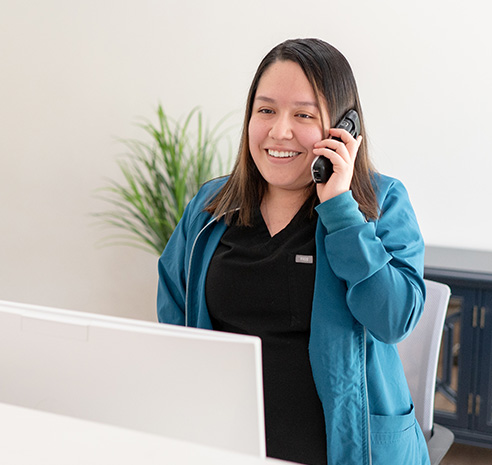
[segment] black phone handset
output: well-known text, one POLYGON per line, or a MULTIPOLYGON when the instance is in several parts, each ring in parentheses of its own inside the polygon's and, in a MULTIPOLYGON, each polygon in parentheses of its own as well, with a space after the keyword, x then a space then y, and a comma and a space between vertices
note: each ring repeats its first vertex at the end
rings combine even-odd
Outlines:
MULTIPOLYGON (((313 179, 315 183, 326 183, 333 172, 333 166, 330 160, 323 156, 318 156, 313 162, 311 166, 311 171, 313 179)), ((341 128, 347 130, 356 139, 360 133, 360 121, 357 112, 354 110, 349 110, 335 128, 341 128)), ((340 141, 342 139, 334 137, 333 139, 340 141)))

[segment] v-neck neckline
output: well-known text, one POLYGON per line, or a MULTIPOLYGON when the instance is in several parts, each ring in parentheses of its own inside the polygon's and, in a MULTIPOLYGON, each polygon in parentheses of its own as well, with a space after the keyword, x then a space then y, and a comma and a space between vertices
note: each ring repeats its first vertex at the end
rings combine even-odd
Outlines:
POLYGON ((262 236, 266 236, 267 240, 267 243, 276 243, 282 240, 283 237, 290 234, 290 230, 296 226, 300 222, 307 214, 308 203, 309 199, 302 204, 302 205, 287 225, 282 229, 278 232, 272 236, 269 230, 260 208, 257 209, 255 217, 255 221, 259 228, 262 236))

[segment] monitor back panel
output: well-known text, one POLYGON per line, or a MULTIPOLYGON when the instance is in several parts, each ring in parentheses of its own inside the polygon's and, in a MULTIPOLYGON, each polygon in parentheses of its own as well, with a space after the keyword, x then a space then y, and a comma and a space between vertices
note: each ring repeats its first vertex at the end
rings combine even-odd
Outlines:
POLYGON ((92 314, 10 303, 0 301, 0 402, 8 403, 114 425, 263 457, 265 453, 265 441, 260 340, 256 338, 92 314))

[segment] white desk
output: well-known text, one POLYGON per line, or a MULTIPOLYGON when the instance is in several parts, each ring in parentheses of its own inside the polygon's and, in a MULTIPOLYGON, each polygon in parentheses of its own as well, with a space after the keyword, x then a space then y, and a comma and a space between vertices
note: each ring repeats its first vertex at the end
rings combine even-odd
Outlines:
POLYGON ((150 465, 196 465, 278 465, 290 463, 273 459, 263 459, 185 442, 154 435, 53 414, 0 403, 0 463, 12 465, 100 465, 133 465, 137 464, 150 465))

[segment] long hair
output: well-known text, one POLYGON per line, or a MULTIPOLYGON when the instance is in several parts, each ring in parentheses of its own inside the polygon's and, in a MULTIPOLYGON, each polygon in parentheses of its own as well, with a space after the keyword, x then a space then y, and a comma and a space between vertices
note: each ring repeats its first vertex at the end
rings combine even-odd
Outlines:
MULTIPOLYGON (((254 162, 249 149, 249 122, 251 118, 253 105, 260 79, 269 66, 278 61, 292 61, 300 66, 313 88, 320 111, 323 98, 326 102, 329 120, 337 124, 348 110, 355 109, 360 117, 362 141, 356 158, 351 186, 352 193, 366 219, 376 219, 379 213, 373 178, 375 171, 369 159, 364 122, 355 79, 349 63, 339 51, 329 44, 318 39, 296 39, 286 41, 273 48, 262 60, 253 79, 248 95, 238 155, 230 177, 218 194, 205 209, 216 216, 224 215, 228 225, 234 217, 238 225, 250 226, 254 210, 258 208, 267 189, 267 183, 261 175, 254 162)), ((309 189, 313 209, 317 200, 314 181, 309 189)))

